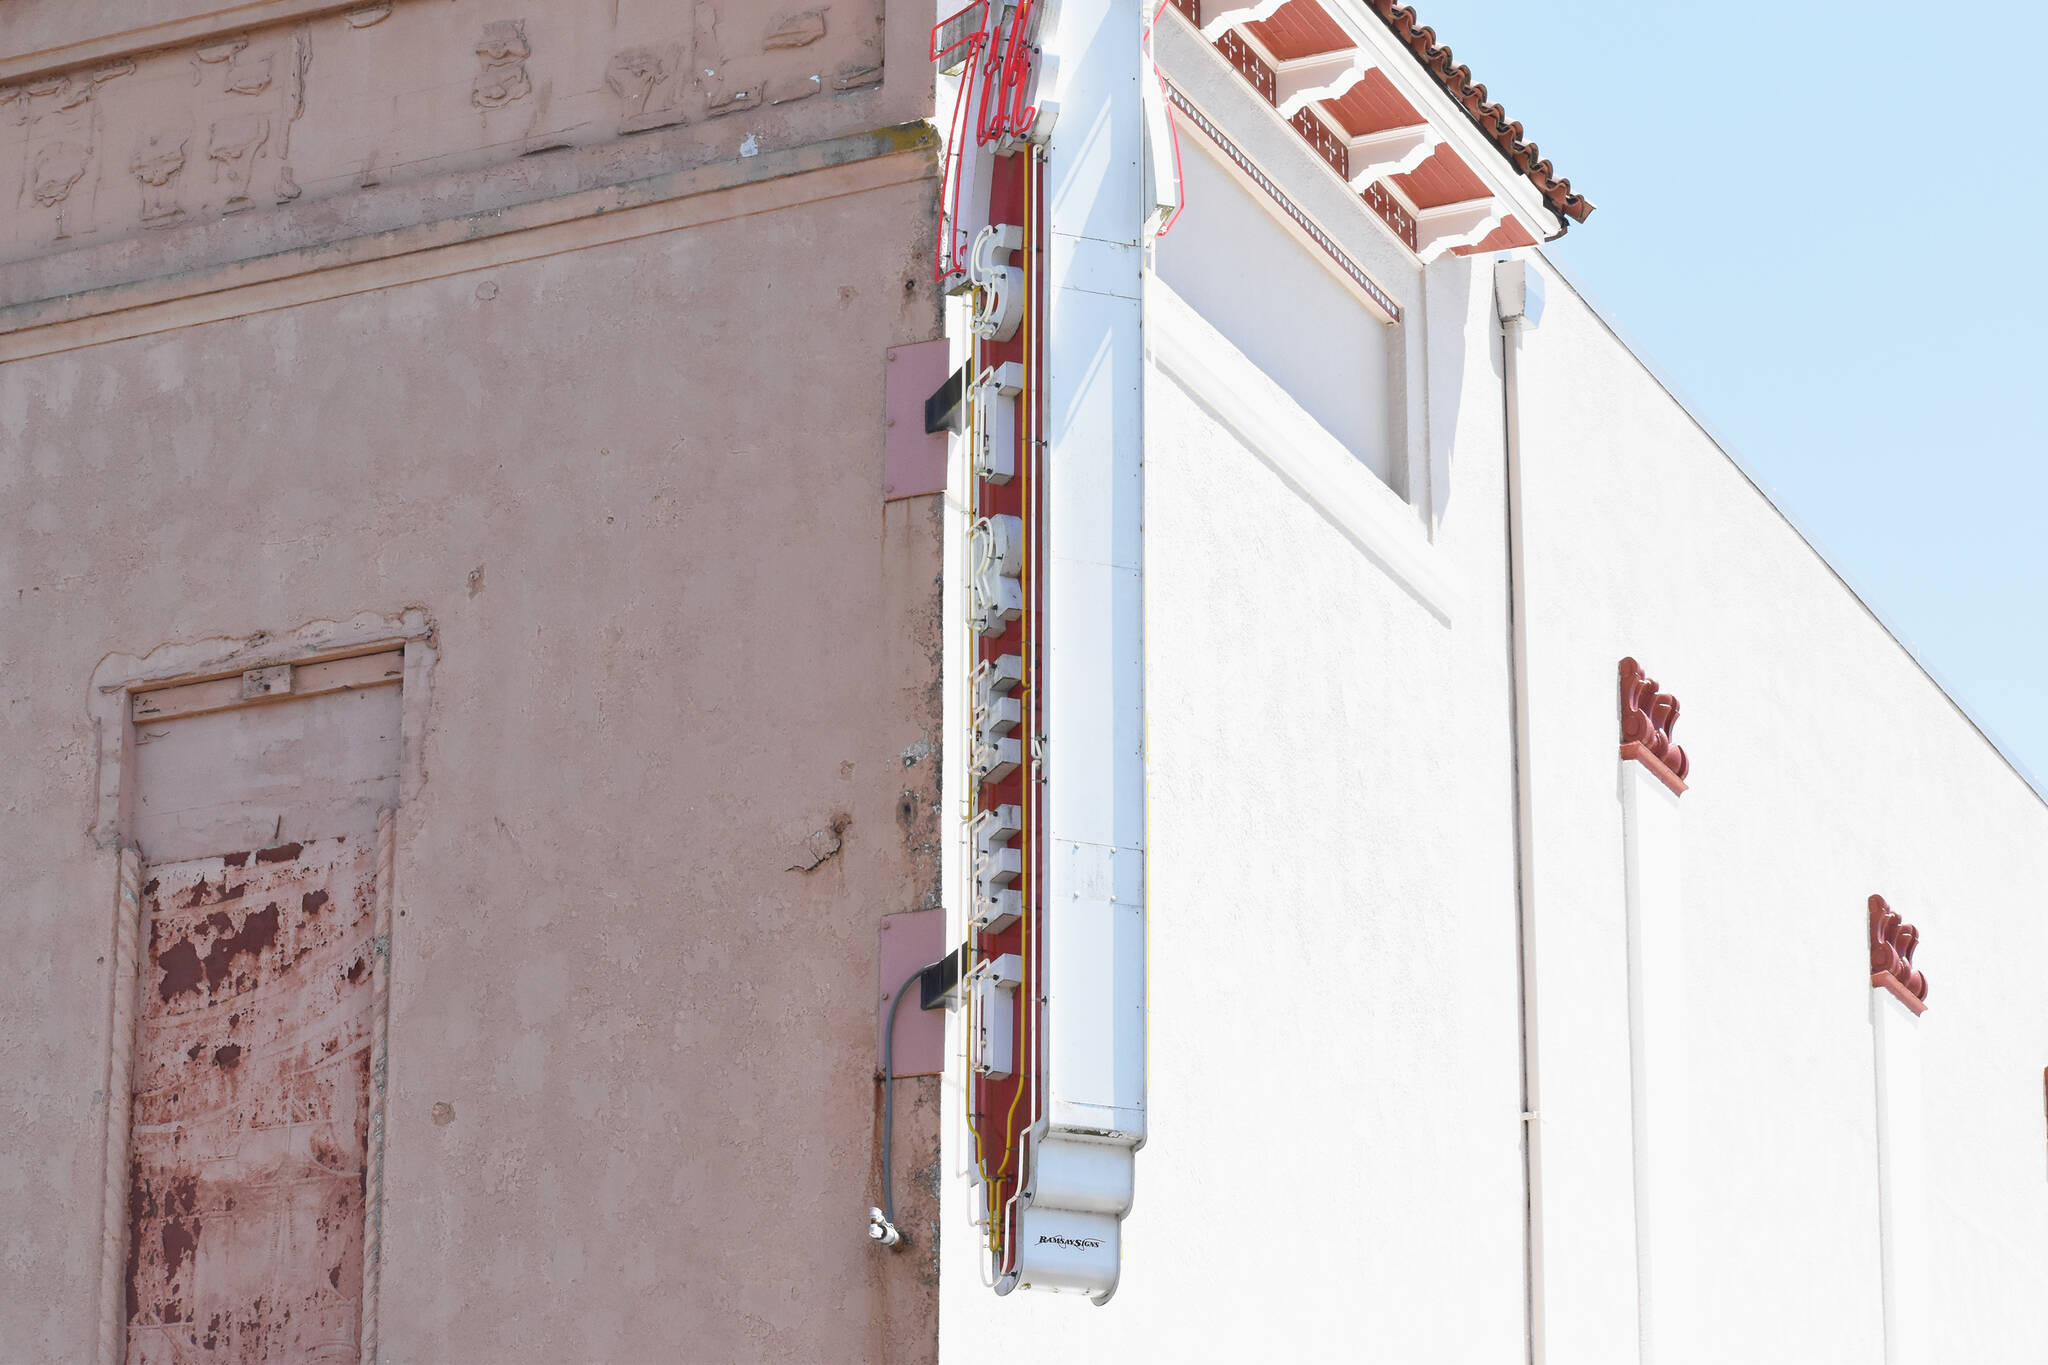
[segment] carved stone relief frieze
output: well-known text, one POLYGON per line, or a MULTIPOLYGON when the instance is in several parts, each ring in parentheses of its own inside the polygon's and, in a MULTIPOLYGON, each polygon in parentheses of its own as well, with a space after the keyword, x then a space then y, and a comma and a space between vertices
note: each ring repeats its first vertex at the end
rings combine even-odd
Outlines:
POLYGON ((248 192, 251 169, 269 138, 270 122, 264 115, 251 113, 239 115, 212 123, 207 156, 215 167, 214 183, 219 185, 224 178, 230 190, 222 211, 232 214, 254 206, 248 192))
POLYGON ((130 170, 143 186, 141 222, 147 227, 165 227, 180 221, 185 215, 178 202, 175 182, 185 166, 188 139, 170 134, 152 135, 145 134, 139 141, 130 162, 130 170))
MULTIPOLYGON (((470 86, 470 101, 481 120, 485 145, 509 148, 516 155, 527 155, 575 144, 575 138, 555 115, 553 78, 528 69, 535 50, 523 20, 493 20, 484 25, 473 46, 477 67, 470 86)), ((532 63, 543 74, 549 68, 539 63, 532 63)))
POLYGON ((700 73, 698 79, 703 91, 703 112, 711 117, 761 107, 766 85, 751 79, 758 75, 757 66, 737 43, 732 53, 728 53, 719 31, 722 6, 699 2, 695 8, 694 49, 700 73))
POLYGON ((497 109, 527 96, 532 88, 526 64, 531 52, 522 21, 501 20, 488 23, 476 43, 475 52, 479 68, 472 82, 471 99, 479 109, 497 109))
POLYGON ((606 69, 606 86, 620 101, 618 132, 623 134, 679 124, 688 116, 680 101, 676 77, 683 64, 681 45, 673 44, 664 49, 645 46, 628 47, 614 54, 606 69))
POLYGON ((0 123, 10 122, 22 132, 19 205, 37 210, 30 232, 43 242, 63 242, 71 236, 70 227, 93 221, 98 189, 97 150, 101 118, 94 101, 101 87, 134 71, 134 63, 122 60, 88 70, 42 77, 0 92, 0 123))
MULTIPOLYGON (((230 33, 0 85, 0 184, 13 186, 13 199, 0 198, 0 267, 12 260, 337 194, 463 172, 551 149, 591 145, 618 136, 788 108, 775 124, 745 123, 749 147, 854 130, 865 121, 833 129, 817 98, 876 86, 882 80, 884 0, 625 0, 560 0, 520 11, 497 0, 365 0, 306 20, 230 33)), ((730 123, 716 123, 703 136, 731 146, 730 123)))
MULTIPOLYGON (((79 143, 60 139, 43 143, 38 149, 32 168, 31 191, 34 201, 45 208, 60 209, 71 189, 83 175, 91 160, 91 147, 79 143)), ((61 226, 58 235, 63 236, 61 226)))
POLYGON ((880 82, 883 72, 881 7, 878 0, 839 0, 834 4, 793 12, 699 0, 693 13, 695 50, 706 116, 729 114, 745 109, 791 103, 827 91, 848 91, 880 82))
POLYGON ((244 35, 226 41, 197 48, 193 54, 195 86, 207 83, 207 67, 220 67, 219 86, 224 92, 247 95, 261 94, 271 83, 271 69, 274 53, 266 51, 259 54, 248 54, 249 39, 244 35))
POLYGON ((762 42, 764 50, 805 47, 825 36, 824 10, 820 9, 781 16, 772 26, 762 42))
MULTIPOLYGON (((196 48, 192 54, 193 83, 199 92, 195 113, 196 131, 203 134, 205 157, 212 167, 208 206, 223 214, 241 213, 264 203, 288 203, 301 193, 290 163, 292 129, 304 112, 304 86, 311 59, 311 31, 304 27, 294 32, 238 37, 196 48)), ((149 197, 145 192, 142 222, 151 224, 149 197)))

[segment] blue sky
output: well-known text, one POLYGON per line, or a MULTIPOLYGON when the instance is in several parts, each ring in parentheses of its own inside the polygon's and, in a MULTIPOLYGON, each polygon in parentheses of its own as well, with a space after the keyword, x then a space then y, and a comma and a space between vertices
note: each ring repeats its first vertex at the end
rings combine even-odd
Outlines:
POLYGON ((1414 0, 1422 17, 1599 210, 1551 250, 1954 693, 2044 787, 2048 785, 2048 422, 2039 410, 2048 394, 2048 253, 2035 244, 2048 215, 2040 158, 2040 88, 2030 75, 2048 44, 2048 6, 1809 2, 1759 8, 1590 0, 1560 7, 1481 0, 1414 0))

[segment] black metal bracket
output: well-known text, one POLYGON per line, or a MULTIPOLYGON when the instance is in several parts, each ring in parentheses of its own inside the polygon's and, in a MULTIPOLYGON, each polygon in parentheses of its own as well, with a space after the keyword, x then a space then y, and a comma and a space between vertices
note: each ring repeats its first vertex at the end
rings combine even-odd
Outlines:
POLYGON ((919 975, 920 1008, 924 1010, 947 1009, 955 1007, 960 1001, 960 984, 967 971, 968 946, 964 943, 938 961, 923 968, 919 975))
POLYGON ((925 400, 924 411, 925 431, 930 435, 949 431, 964 434, 966 413, 965 406, 966 367, 962 366, 951 373, 945 382, 925 400))

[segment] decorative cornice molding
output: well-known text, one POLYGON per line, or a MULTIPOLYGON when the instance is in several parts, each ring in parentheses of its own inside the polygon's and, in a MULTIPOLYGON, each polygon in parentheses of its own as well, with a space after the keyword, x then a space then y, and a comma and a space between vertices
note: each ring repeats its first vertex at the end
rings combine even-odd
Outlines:
POLYGON ((1640 761, 1675 793, 1684 793, 1690 762, 1683 749, 1672 741, 1671 735, 1681 711, 1676 697, 1659 691, 1657 685, 1631 656, 1619 662, 1621 733, 1620 757, 1640 761))
MULTIPOLYGON (((1172 0, 1173 8, 1194 25, 1224 59, 1305 140, 1312 149, 1410 251, 1420 251, 1413 205, 1403 204, 1400 190, 1384 177, 1415 169, 1396 157, 1370 178, 1357 175, 1352 166, 1348 139, 1340 137, 1338 128, 1307 104, 1291 104, 1280 95, 1281 70, 1268 57, 1255 38, 1238 25, 1270 17, 1278 8, 1266 5, 1242 5, 1216 12, 1205 25, 1201 0, 1172 0)), ((1360 73, 1374 63, 1355 47, 1346 61, 1358 61, 1360 73)), ((1429 147, 1433 150, 1441 138, 1431 129, 1429 147)))
MULTIPOLYGON (((1336 121, 1330 107, 1370 68, 1385 72, 1399 96, 1430 122, 1442 141, 1458 144, 1450 162, 1482 176, 1500 196, 1494 226, 1466 241, 1443 243, 1439 250, 1479 253, 1489 240, 1498 248, 1531 244, 1535 236, 1549 241, 1590 214, 1594 206, 1560 177, 1498 105, 1487 102, 1487 93, 1418 20, 1413 9, 1390 0, 1292 0, 1284 6, 1269 0, 1170 0, 1175 9, 1285 118, 1314 108, 1336 121)), ((1384 175, 1406 175, 1416 168, 1390 166, 1384 175)), ((1314 145, 1318 140, 1307 126, 1295 125, 1314 145)))
MULTIPOLYGON (((190 43, 199 43, 256 28, 321 17, 335 12, 378 7, 367 0, 247 0, 210 9, 205 13, 83 38, 50 46, 0 56, 0 82, 26 81, 49 72, 190 43)), ((95 16, 87 16, 84 26, 91 27, 95 16)))
POLYGON ((1278 207, 1310 241, 1321 249, 1389 323, 1399 323, 1404 316, 1400 303, 1361 266, 1244 151, 1176 85, 1162 81, 1167 100, 1278 207))
POLYGON ((1926 1009, 1927 983, 1923 974, 1913 965, 1912 958, 1919 939, 1919 931, 1890 908, 1883 896, 1874 894, 1868 900, 1872 987, 1888 990, 1917 1015, 1926 1009))
MULTIPOLYGON (((936 141, 927 123, 872 130, 792 148, 563 193, 530 161, 517 171, 499 166, 434 183, 431 203, 467 196, 477 200, 470 212, 363 234, 357 217, 331 236, 319 217, 308 217, 305 233, 270 253, 176 268, 168 259, 156 275, 0 307, 0 363, 521 261, 934 178, 937 174, 936 141), (483 197, 503 190, 502 203, 483 197)), ((615 154, 593 148, 557 153, 579 166, 615 154)))

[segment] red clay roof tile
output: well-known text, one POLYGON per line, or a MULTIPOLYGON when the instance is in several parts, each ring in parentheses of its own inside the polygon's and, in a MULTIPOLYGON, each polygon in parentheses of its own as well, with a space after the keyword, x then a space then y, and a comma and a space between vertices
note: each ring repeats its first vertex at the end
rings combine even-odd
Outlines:
POLYGON ((1394 177, 1394 182, 1418 209, 1427 210, 1465 201, 1486 199, 1491 194, 1486 185, 1448 145, 1440 145, 1412 172, 1394 177))
POLYGON ((1395 128, 1416 126, 1424 122, 1423 118, 1395 88, 1384 72, 1374 69, 1366 72, 1359 82, 1337 99, 1323 101, 1322 105, 1349 135, 1359 137, 1395 128))
POLYGON ((1499 104, 1487 102, 1485 85, 1473 82, 1469 68, 1455 62, 1450 47, 1438 44, 1432 29, 1419 23, 1415 8, 1386 0, 1364 0, 1510 162, 1537 187, 1554 213, 1582 223, 1596 207, 1589 199, 1573 191, 1568 179, 1556 176, 1551 162, 1541 158, 1536 144, 1523 139, 1523 124, 1509 119, 1499 104))
POLYGON ((1313 0, 1290 0, 1268 20, 1250 23, 1246 27, 1276 60, 1287 61, 1351 47, 1350 35, 1313 0))
MULTIPOLYGON (((1486 101, 1486 87, 1471 80, 1470 68, 1455 62, 1450 47, 1437 44, 1433 30, 1420 24, 1414 8, 1387 0, 1363 0, 1516 169, 1536 186, 1548 206, 1562 218, 1582 223, 1596 208, 1590 200, 1572 190, 1569 180, 1555 175, 1552 163, 1542 158, 1535 143, 1524 140, 1522 124, 1509 119, 1500 105, 1486 101)), ((1246 26, 1281 61, 1334 49, 1344 42, 1342 32, 1317 0, 1290 0, 1268 20, 1246 26)), ((1381 72, 1373 71, 1337 101, 1323 101, 1323 106, 1353 137, 1420 120, 1381 72)), ((1226 32, 1216 46, 1269 101, 1275 97, 1275 72, 1233 32, 1226 32)), ((1204 18, 1205 0, 1170 0, 1173 6, 1199 27, 1204 18)), ((1511 218, 1512 233, 1505 224, 1488 241, 1505 236, 1528 237, 1526 227, 1511 218)))

